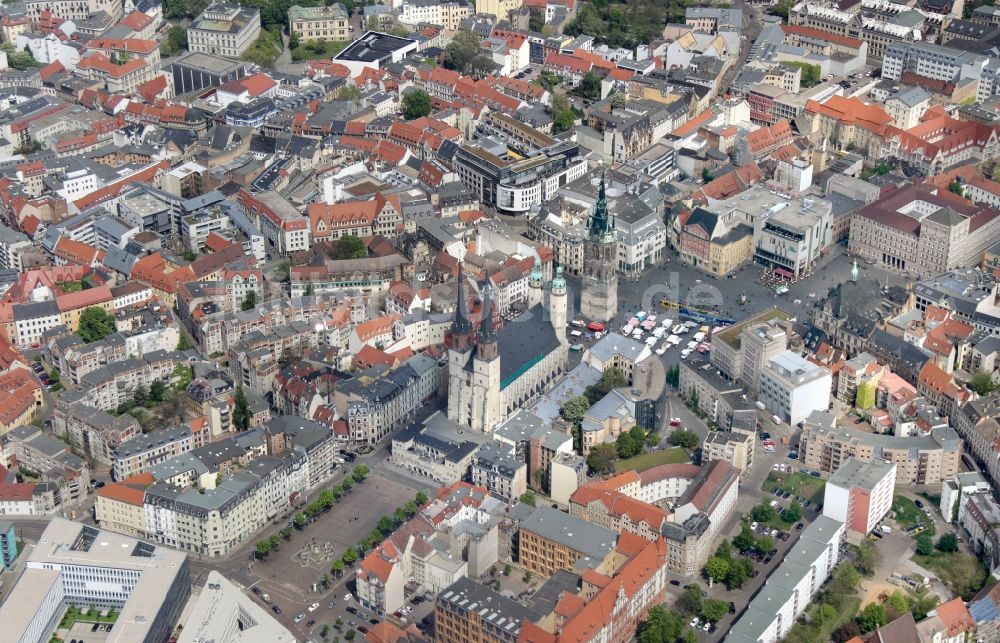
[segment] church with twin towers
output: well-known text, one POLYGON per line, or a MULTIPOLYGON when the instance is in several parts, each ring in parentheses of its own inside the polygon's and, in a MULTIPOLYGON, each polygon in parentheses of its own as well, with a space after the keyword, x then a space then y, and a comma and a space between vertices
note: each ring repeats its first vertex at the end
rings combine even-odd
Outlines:
POLYGON ((458 281, 456 314, 446 338, 448 360, 448 419, 471 431, 490 433, 514 412, 546 390, 566 369, 568 352, 566 332, 568 308, 567 284, 560 267, 551 282, 545 283, 540 265, 536 265, 530 276, 527 312, 507 321, 498 312, 488 280, 479 286, 477 296, 468 292, 469 284, 460 269, 458 281))

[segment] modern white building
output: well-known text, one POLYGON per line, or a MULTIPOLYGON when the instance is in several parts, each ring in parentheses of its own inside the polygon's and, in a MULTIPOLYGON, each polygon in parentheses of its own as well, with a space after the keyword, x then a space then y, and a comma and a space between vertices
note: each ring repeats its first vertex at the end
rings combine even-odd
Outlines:
POLYGON ((891 509, 895 485, 896 467, 894 463, 875 458, 865 461, 849 457, 831 477, 826 484, 822 514, 846 524, 846 530, 863 535, 869 534, 891 509))
POLYGON ((948 522, 956 522, 958 517, 957 511, 961 496, 982 492, 989 492, 991 488, 989 483, 981 473, 973 471, 954 474, 942 482, 941 498, 939 507, 942 515, 948 522))
POLYGON ((729 643, 775 643, 783 638, 794 624, 797 618, 810 604, 839 561, 840 544, 845 530, 845 524, 826 516, 820 516, 802 532, 798 540, 788 552, 781 564, 771 575, 730 630, 725 640, 729 643))
MULTIPOLYGON (((131 538, 60 518, 54 517, 39 538, 39 543, 30 554, 24 571, 0 607, 0 620, 3 624, 4 640, 25 643, 42 643, 50 640, 67 608, 72 606, 114 610, 119 615, 110 632, 102 634, 102 641, 164 641, 170 636, 190 593, 189 567, 186 555, 131 538)), ((78 633, 90 633, 90 623, 78 633)))
POLYGON ((240 588, 232 583, 217 571, 211 571, 197 598, 192 597, 193 606, 184 623, 183 631, 177 639, 178 643, 241 643, 253 641, 267 641, 271 643, 292 643, 298 639, 275 619, 270 613, 240 588))
MULTIPOLYGON (((812 272, 814 264, 821 256, 821 252, 832 240, 832 211, 830 203, 822 199, 804 198, 797 212, 787 207, 788 202, 782 202, 773 206, 767 215, 756 221, 754 240, 754 262, 775 270, 778 275, 791 280, 796 280, 812 272)), ((801 182, 804 177, 800 176, 797 180, 801 182)))
POLYGON ((832 385, 832 373, 824 367, 809 361, 792 351, 786 351, 771 359, 761 374, 760 400, 769 412, 793 426, 804 420, 814 411, 826 411, 829 405, 832 385))

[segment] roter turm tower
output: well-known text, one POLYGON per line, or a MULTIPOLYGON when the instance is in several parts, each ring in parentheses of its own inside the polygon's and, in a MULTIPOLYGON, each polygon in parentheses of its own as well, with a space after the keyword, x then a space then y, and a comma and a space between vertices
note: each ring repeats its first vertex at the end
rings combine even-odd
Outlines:
POLYGON ((583 281, 581 296, 581 314, 592 321, 609 322, 618 312, 617 235, 613 219, 608 211, 604 171, 602 171, 597 201, 588 222, 588 235, 584 245, 583 281))

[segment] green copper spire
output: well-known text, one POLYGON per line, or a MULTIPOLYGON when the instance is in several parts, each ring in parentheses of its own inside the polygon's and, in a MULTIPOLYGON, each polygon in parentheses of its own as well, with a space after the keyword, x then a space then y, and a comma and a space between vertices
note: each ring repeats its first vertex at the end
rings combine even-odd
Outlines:
POLYGON ((613 225, 608 211, 605 182, 605 172, 603 167, 597 200, 593 214, 591 215, 588 227, 590 236, 594 238, 600 238, 610 233, 613 229, 613 225))

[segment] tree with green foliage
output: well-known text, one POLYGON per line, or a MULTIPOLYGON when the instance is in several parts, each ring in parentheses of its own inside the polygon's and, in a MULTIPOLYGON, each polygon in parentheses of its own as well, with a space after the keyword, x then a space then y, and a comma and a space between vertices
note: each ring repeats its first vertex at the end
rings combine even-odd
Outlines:
POLYGON ((261 559, 265 558, 269 554, 271 550, 270 546, 269 541, 265 539, 257 542, 255 546, 255 554, 256 558, 261 559))
POLYGON ((901 591, 897 590, 890 594, 886 601, 886 606, 896 612, 896 616, 900 615, 909 611, 909 603, 905 595, 901 591))
POLYGON ((361 98, 362 95, 360 89, 352 82, 347 82, 342 87, 338 93, 338 99, 345 101, 355 101, 361 98))
POLYGON ((777 0, 779 1, 772 5, 768 11, 772 15, 778 16, 787 21, 789 16, 789 11, 795 4, 794 0, 777 0))
POLYGON ((351 475, 354 481, 359 483, 363 481, 369 474, 370 470, 368 466, 364 464, 357 464, 353 469, 351 475))
POLYGON ((250 413, 248 400, 241 383, 239 383, 234 398, 234 406, 232 418, 234 427, 239 431, 247 431, 250 426, 250 413))
POLYGON ((612 463, 618 454, 615 445, 607 444, 599 444, 593 446, 587 457, 587 464, 591 471, 598 475, 609 473, 612 469, 612 463))
POLYGON ((618 457, 622 459, 630 458, 637 454, 642 447, 642 442, 637 446, 630 433, 626 432, 622 432, 618 437, 615 444, 618 457))
POLYGON ((958 545, 957 536, 953 533, 946 533, 940 537, 936 545, 936 548, 941 551, 947 553, 953 553, 958 551, 958 545))
POLYGON ((89 343, 101 340, 116 331, 115 317, 100 307, 91 306, 84 309, 80 314, 77 333, 84 342, 89 343))
POLYGON ((188 337, 187 334, 182 331, 179 334, 179 339, 175 350, 184 351, 193 349, 194 347, 188 337))
POLYGON ((641 44, 647 44, 662 35, 663 25, 669 22, 684 22, 687 3, 676 0, 669 0, 665 2, 654 2, 650 0, 638 0, 627 4, 604 2, 589 2, 580 4, 575 18, 566 25, 564 33, 573 36, 584 34, 593 35, 599 44, 606 44, 612 48, 624 47, 632 49, 641 44))
POLYGON ((301 44, 301 40, 298 32, 292 31, 289 36, 288 46, 289 50, 293 50, 298 48, 301 44))
POLYGON ((705 573, 709 580, 710 584, 724 581, 730 570, 731 564, 729 560, 716 556, 712 556, 706 562, 705 569, 705 573))
POLYGON ((740 552, 747 552, 753 549, 755 541, 754 535, 748 524, 744 522, 741 527, 740 533, 733 539, 732 544, 735 549, 740 552))
POLYGON ((350 565, 357 561, 359 557, 358 553, 355 548, 348 548, 343 554, 341 558, 345 565, 350 565))
POLYGON ((257 305, 257 295, 256 291, 251 289, 247 291, 244 299, 241 304, 241 310, 246 311, 253 310, 257 305))
POLYGON ((956 180, 949 183, 948 188, 949 191, 960 196, 964 196, 964 185, 960 182, 956 180))
MULTIPOLYGON (((24 71, 31 68, 44 66, 34 59, 31 53, 26 50, 17 50, 9 43, 4 43, 0 48, 6 54, 9 67, 20 71, 24 71)), ((30 149, 26 151, 19 151, 23 148, 18 148, 14 153, 30 153, 34 151, 38 151, 43 147, 40 142, 32 140, 31 143, 32 147, 38 145, 38 149, 30 149)))
POLYGON ((403 115, 406 120, 412 120, 426 116, 430 114, 432 109, 432 103, 430 95, 425 90, 415 90, 406 93, 403 98, 402 103, 402 109, 403 115))
POLYGON ((168 55, 180 52, 187 49, 188 43, 187 29, 180 25, 176 25, 170 28, 166 40, 161 45, 161 52, 168 55))
POLYGON ((565 110, 555 114, 553 118, 553 133, 557 134, 571 130, 576 126, 576 115, 570 110, 565 110))
POLYGON ((584 98, 595 100, 599 99, 601 94, 601 78, 593 72, 589 70, 581 80, 580 84, 574 89, 574 93, 584 98))
POLYGON ((801 70, 800 81, 801 88, 805 89, 813 87, 821 81, 821 70, 818 65, 802 62, 783 61, 779 64, 789 67, 798 68, 801 70))
POLYGON ((560 412, 561 416, 566 420, 575 424, 580 424, 592 405, 588 399, 582 395, 578 395, 566 401, 560 412))
POLYGON ((680 609, 686 613, 694 615, 700 615, 703 604, 704 592, 698 583, 691 583, 685 587, 678 600, 677 604, 680 609))
POLYGON ((802 516, 802 511, 801 506, 798 501, 793 501, 782 515, 782 520, 788 524, 792 524, 800 520, 802 516))
POLYGON ((866 577, 872 577, 878 569, 882 562, 882 555, 880 551, 871 541, 865 540, 858 549, 856 564, 858 571, 866 577))
POLYGON ((167 391, 168 390, 165 384, 160 380, 155 380, 150 384, 149 393, 149 399, 154 402, 158 403, 162 402, 166 399, 167 391))
POLYGON ((382 516, 379 520, 377 524, 377 529, 383 536, 387 536, 393 532, 395 528, 395 524, 393 520, 386 516, 382 516))
POLYGON ((522 503, 526 504, 533 507, 536 506, 536 497, 534 493, 529 490, 522 494, 519 499, 522 503))
POLYGON ((858 619, 859 624, 863 633, 871 632, 884 625, 888 622, 887 612, 884 605, 877 603, 869 603, 862 611, 858 619))
POLYGON ((775 510, 769 505, 762 502, 751 509, 751 515, 754 521, 759 522, 766 522, 772 520, 776 515, 775 510))
POLYGON ((742 563, 743 560, 749 561, 750 559, 744 558, 732 565, 726 577, 725 583, 728 590, 741 589, 749 578, 748 574, 745 567, 742 563))
POLYGON ((428 503, 428 497, 426 493, 420 490, 415 497, 415 501, 419 507, 422 507, 428 503))
POLYGON ((701 613, 702 617, 706 620, 712 623, 716 623, 722 619, 728 612, 728 602, 716 599, 706 599, 703 603, 701 613))
POLYGON ((349 477, 345 477, 345 479, 340 483, 345 493, 349 492, 353 484, 353 480, 349 477))
POLYGON ((452 39, 445 49, 445 67, 462 73, 480 75, 492 67, 492 61, 482 54, 479 37, 470 30, 460 30, 452 39))
POLYGON ((654 447, 658 445, 660 441, 660 436, 656 433, 651 431, 646 437, 646 446, 654 447))
POLYGON ((649 609, 646 619, 639 628, 638 639, 640 643, 675 643, 684 628, 684 618, 674 610, 668 610, 665 606, 658 604, 649 609))
POLYGON ((934 550, 932 538, 930 534, 925 531, 917 536, 916 541, 916 553, 920 555, 929 556, 933 554, 934 550))
POLYGON ((699 444, 700 440, 697 434, 691 431, 684 429, 675 430, 669 437, 668 440, 671 444, 681 447, 690 451, 696 448, 699 444))
POLYGON ((711 182, 714 179, 710 171, 707 167, 703 167, 701 175, 702 178, 702 182, 706 184, 711 182))
POLYGON ((774 540, 769 536, 761 536, 756 539, 754 547, 757 551, 765 554, 774 549, 774 540))
POLYGON ((355 235, 344 235, 335 240, 329 247, 328 256, 335 260, 353 260, 367 257, 368 253, 367 247, 362 239, 355 235))
POLYGON ((133 393, 133 400, 137 406, 144 406, 149 400, 149 395, 148 390, 144 384, 140 383, 136 387, 133 393))
POLYGON ((331 565, 331 571, 334 575, 339 577, 344 571, 345 565, 343 560, 335 560, 331 565))
POLYGON ((668 368, 666 372, 666 380, 668 384, 676 389, 679 385, 679 365, 675 365, 668 368))
POLYGON ((978 394, 984 396, 1000 388, 1000 384, 994 381, 990 373, 984 370, 977 370, 972 377, 970 388, 978 394))

